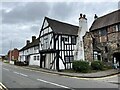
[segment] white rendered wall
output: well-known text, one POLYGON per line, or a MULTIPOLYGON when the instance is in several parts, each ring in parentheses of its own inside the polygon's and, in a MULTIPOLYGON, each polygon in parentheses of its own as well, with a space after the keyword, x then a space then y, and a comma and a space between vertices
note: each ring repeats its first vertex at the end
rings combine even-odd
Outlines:
MULTIPOLYGON (((29 65, 35 65, 40 66, 40 54, 36 54, 34 55, 30 55, 29 65), (39 56, 39 60, 35 59, 37 60, 34 60, 34 56, 38 56, 39 56)), ((37 58, 38 57, 36 57, 36 58, 37 58)))
MULTIPOLYGON (((38 46, 34 46, 36 47, 32 47, 26 50, 22 51, 19 52, 19 59, 17 60, 24 62, 26 58, 24 58, 28 55, 32 54, 39 53, 39 49, 38 46), (38 49, 35 49, 36 48, 38 49)), ((32 61, 31 57, 32 58, 31 56, 29 61, 32 62, 31 59, 32 61)), ((33 61, 33 63, 34 63, 34 62, 33 61)))
POLYGON ((84 55, 84 48, 83 41, 83 37, 88 30, 87 23, 87 19, 83 18, 80 18, 79 21, 79 28, 78 33, 77 42, 74 53, 74 60, 85 60, 84 55))
POLYGON ((59 59, 59 69, 65 69, 65 67, 61 59, 59 59))

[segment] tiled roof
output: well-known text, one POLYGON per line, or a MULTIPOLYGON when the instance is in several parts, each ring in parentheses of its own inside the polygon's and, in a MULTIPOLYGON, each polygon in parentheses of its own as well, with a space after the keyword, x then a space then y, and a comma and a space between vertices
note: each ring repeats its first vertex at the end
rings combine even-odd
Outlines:
POLYGON ((117 10, 113 12, 98 18, 95 20, 90 28, 90 32, 91 31, 101 28, 111 25, 118 23, 120 23, 120 9, 118 10, 117 10))
POLYGON ((35 38, 35 41, 30 43, 26 45, 21 49, 19 51, 25 50, 32 47, 40 45, 39 44, 39 36, 36 40, 35 38))
POLYGON ((45 18, 48 22, 53 31, 58 34, 64 34, 73 35, 77 35, 78 31, 78 26, 73 25, 62 22, 52 19, 51 19, 47 17, 45 17, 45 18))

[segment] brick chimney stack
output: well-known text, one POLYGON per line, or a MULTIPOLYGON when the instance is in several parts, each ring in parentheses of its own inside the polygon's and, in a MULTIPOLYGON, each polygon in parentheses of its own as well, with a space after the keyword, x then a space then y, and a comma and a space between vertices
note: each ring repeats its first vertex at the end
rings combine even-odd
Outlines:
POLYGON ((34 42, 36 40, 36 36, 32 36, 32 42, 34 42))
POLYGON ((30 40, 27 40, 26 43, 27 46, 30 42, 30 40))

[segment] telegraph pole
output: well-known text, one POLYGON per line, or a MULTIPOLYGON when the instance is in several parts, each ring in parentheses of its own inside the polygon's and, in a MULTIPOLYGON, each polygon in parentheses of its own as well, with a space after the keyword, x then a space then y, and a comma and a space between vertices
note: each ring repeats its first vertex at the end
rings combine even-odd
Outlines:
POLYGON ((12 55, 11 52, 12 54, 11 50, 12 52, 12 39, 10 42, 10 62, 11 60, 12 56, 11 58, 12 55))

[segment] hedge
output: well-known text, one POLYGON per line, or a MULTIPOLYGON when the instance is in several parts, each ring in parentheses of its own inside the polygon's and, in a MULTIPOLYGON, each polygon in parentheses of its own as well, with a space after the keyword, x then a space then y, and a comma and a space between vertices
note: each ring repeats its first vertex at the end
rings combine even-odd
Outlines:
POLYGON ((85 73, 89 72, 90 68, 89 63, 85 61, 73 61, 73 70, 77 71, 75 72, 80 72, 85 73))
POLYGON ((99 61, 94 61, 92 62, 91 63, 91 68, 94 70, 103 70, 104 69, 104 65, 103 62, 99 61))

